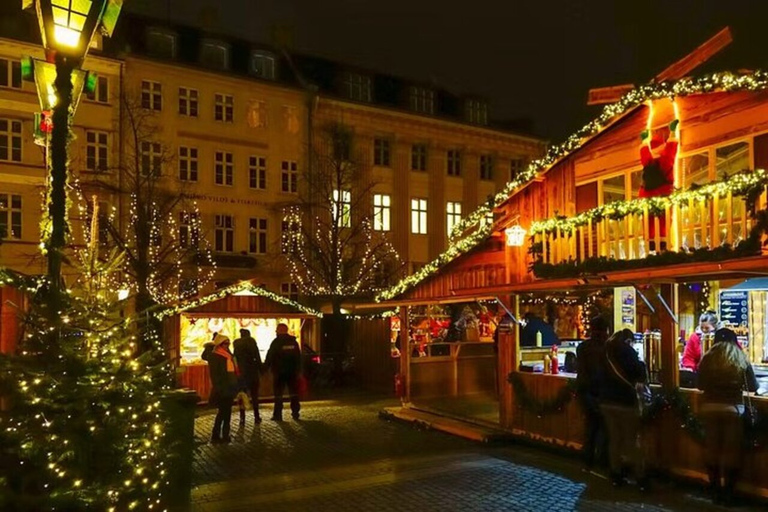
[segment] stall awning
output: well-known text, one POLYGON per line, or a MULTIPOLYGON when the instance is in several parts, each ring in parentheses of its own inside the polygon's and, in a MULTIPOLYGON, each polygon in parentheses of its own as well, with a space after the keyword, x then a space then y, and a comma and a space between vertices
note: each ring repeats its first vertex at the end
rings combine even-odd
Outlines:
POLYGON ((756 278, 748 279, 727 289, 731 291, 756 291, 760 290, 764 291, 768 291, 768 277, 762 277, 756 278))

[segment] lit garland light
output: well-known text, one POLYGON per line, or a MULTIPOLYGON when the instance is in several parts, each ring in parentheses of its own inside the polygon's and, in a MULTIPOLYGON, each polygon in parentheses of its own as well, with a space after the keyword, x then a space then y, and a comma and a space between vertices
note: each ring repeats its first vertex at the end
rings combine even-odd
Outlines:
POLYGON ((763 189, 768 183, 768 173, 761 168, 754 171, 736 174, 721 181, 712 183, 693 189, 675 192, 669 196, 665 196, 616 201, 596 207, 571 217, 559 216, 540 221, 532 222, 530 230, 531 235, 555 233, 559 230, 562 233, 572 233, 576 228, 587 225, 591 221, 600 221, 605 219, 620 220, 632 214, 642 214, 647 210, 651 213, 663 212, 667 208, 675 206, 687 206, 691 200, 696 204, 704 200, 726 196, 729 192, 735 196, 745 196, 763 189))
POLYGON ((240 283, 223 288, 211 294, 197 299, 186 301, 178 305, 164 309, 156 313, 156 318, 161 319, 187 311, 224 298, 227 296, 240 293, 245 293, 263 297, 284 305, 292 307, 307 314, 318 317, 322 317, 323 313, 301 304, 288 298, 252 284, 250 281, 240 283))

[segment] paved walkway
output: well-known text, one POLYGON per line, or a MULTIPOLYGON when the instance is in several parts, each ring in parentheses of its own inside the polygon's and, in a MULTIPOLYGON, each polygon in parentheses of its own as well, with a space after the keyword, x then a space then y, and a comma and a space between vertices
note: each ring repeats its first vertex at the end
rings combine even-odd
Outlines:
MULTIPOLYGON (((358 401, 353 404, 323 403, 306 405, 302 413, 302 421, 278 423, 267 420, 255 429, 250 416, 244 429, 237 430, 237 414, 233 415, 234 439, 231 445, 202 444, 194 464, 193 510, 201 512, 249 511, 253 510, 290 511, 378 512, 385 511, 579 511, 688 511, 703 512, 723 510, 688 490, 680 491, 668 484, 658 484, 652 494, 642 495, 633 488, 614 491, 605 480, 579 472, 577 461, 539 450, 510 445, 482 445, 436 432, 419 430, 410 426, 378 419, 378 411, 394 402, 388 401, 368 402, 358 401)), ((197 419, 196 433, 201 442, 208 439, 214 416, 206 411, 197 419)), ((272 407, 264 407, 262 415, 268 418, 272 407)))

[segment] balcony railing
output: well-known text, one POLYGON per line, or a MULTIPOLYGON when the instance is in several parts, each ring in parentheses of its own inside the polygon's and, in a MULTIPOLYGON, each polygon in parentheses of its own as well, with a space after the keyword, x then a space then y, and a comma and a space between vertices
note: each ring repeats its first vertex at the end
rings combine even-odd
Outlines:
POLYGON ((754 212, 766 208, 766 186, 768 182, 768 173, 762 170, 744 172, 721 181, 675 193, 667 197, 647 198, 616 202, 594 208, 572 217, 556 217, 533 223, 530 229, 535 259, 543 263, 581 262, 591 258, 606 258, 620 260, 642 259, 658 251, 690 252, 700 249, 711 249, 724 246, 736 247, 749 236, 756 222, 754 212))

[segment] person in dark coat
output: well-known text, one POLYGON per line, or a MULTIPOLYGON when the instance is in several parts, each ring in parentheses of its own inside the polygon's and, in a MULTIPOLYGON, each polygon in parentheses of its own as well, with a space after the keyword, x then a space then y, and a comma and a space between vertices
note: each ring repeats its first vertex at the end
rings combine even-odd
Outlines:
POLYGON ((301 351, 296 338, 288 333, 289 329, 286 324, 281 323, 276 328, 276 337, 271 344, 267 354, 265 364, 272 372, 274 387, 275 402, 272 420, 282 422, 283 396, 284 389, 287 385, 290 396, 290 403, 293 420, 299 420, 300 406, 298 392, 298 381, 301 370, 301 351))
POLYGON ((230 342, 229 338, 220 334, 216 334, 212 342, 205 345, 201 358, 208 362, 210 377, 212 386, 208 402, 218 408, 211 439, 212 443, 231 443, 230 432, 230 427, 232 408, 232 404, 237 392, 237 366, 229 347, 230 342))
POLYGON ((552 325, 530 312, 524 314, 526 323, 521 333, 521 339, 520 346, 525 347, 531 347, 536 346, 537 333, 541 332, 542 338, 542 346, 550 346, 558 344, 559 340, 552 325))
MULTIPOLYGON (((251 395, 250 396, 254 413, 254 419, 256 423, 261 423, 258 404, 259 394, 260 375, 262 364, 260 353, 256 340, 251 336, 249 329, 240 329, 240 337, 233 342, 234 353, 240 372, 240 389, 251 395)), ((243 407, 241 411, 240 423, 245 423, 245 411, 243 407)))
POLYGON ((736 335, 731 329, 723 328, 715 332, 713 346, 704 354, 699 365, 698 386, 703 392, 700 414, 705 427, 706 464, 709 476, 710 486, 714 501, 730 504, 734 497, 734 493, 742 464, 744 433, 743 416, 745 412, 743 391, 756 392, 758 387, 753 368, 737 341, 736 335))
POLYGON ((626 457, 630 466, 634 468, 639 488, 644 491, 648 488, 648 481, 646 477, 645 459, 640 426, 640 413, 638 401, 638 387, 647 383, 647 374, 645 364, 639 360, 639 356, 633 347, 634 335, 630 329, 623 329, 608 339, 605 345, 606 363, 605 373, 600 392, 600 403, 608 434, 611 481, 615 487, 624 483, 624 477, 622 473, 622 458, 626 457))
POLYGON ((603 418, 599 406, 599 397, 605 370, 605 342, 608 336, 609 326, 607 321, 601 316, 597 316, 590 321, 590 338, 578 345, 576 361, 577 367, 577 395, 585 413, 585 440, 583 448, 586 470, 591 472, 596 462, 604 466, 607 455, 607 442, 603 418))

